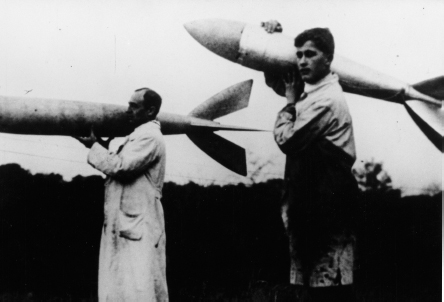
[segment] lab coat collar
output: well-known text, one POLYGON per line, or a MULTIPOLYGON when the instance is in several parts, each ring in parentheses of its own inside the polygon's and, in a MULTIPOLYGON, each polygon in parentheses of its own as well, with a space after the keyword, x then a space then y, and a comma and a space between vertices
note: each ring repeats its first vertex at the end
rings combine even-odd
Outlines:
POLYGON ((331 72, 330 73, 316 83, 315 84, 311 84, 305 83, 304 90, 305 93, 308 94, 326 85, 328 85, 337 82, 339 79, 337 75, 331 72))
POLYGON ((149 121, 137 127, 134 131, 138 130, 145 127, 156 127, 160 129, 161 126, 159 121, 157 120, 152 120, 150 121, 149 121))

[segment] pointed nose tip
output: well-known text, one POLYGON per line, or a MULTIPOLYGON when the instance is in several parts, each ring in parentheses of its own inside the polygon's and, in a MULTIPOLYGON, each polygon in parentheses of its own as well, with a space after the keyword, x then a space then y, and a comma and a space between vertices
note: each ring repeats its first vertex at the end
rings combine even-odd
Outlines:
POLYGON ((231 61, 236 62, 239 49, 239 44, 245 24, 241 22, 218 19, 203 19, 189 22, 183 25, 185 28, 192 37, 209 50, 231 61))

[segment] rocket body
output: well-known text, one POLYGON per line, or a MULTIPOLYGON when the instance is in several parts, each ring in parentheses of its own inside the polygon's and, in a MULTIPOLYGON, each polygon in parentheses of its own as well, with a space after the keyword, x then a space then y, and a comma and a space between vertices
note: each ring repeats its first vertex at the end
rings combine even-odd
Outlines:
MULTIPOLYGON (((106 137, 117 137, 127 135, 133 131, 134 126, 130 124, 126 113, 127 107, 109 104, 63 100, 35 98, 0 96, 0 132, 19 134, 44 135, 89 136, 92 126, 96 135, 106 137)), ((161 112, 156 116, 161 125, 163 135, 182 134, 204 130, 211 131, 223 130, 236 131, 258 131, 254 129, 237 126, 223 125, 212 120, 219 117, 247 107, 249 100, 252 84, 252 79, 231 86, 218 93, 200 105, 187 115, 183 115, 161 112)))
MULTIPOLYGON (((115 137, 127 135, 133 131, 134 126, 130 124, 126 111, 128 107, 109 104, 49 99, 0 96, 0 132, 20 134, 78 136, 89 136, 92 128, 97 136, 104 137, 115 137)), ((199 148, 216 161, 228 169, 241 175, 247 176, 246 154, 245 149, 213 133, 218 130, 239 131, 262 131, 260 130, 238 126, 224 125, 212 120, 214 119, 235 112, 248 106, 253 80, 248 80, 229 87, 216 94, 198 106, 187 115, 183 115, 161 112, 156 116, 161 124, 161 130, 164 135, 173 134, 186 134, 199 148)))
MULTIPOLYGON (((293 38, 280 33, 269 34, 262 27, 240 22, 217 19, 205 19, 190 22, 185 25, 186 31, 201 44, 211 51, 231 61, 259 71, 281 73, 296 65, 296 49, 293 38)), ((441 106, 440 101, 418 91, 408 84, 370 68, 352 61, 335 53, 331 68, 339 77, 343 91, 400 103, 405 99, 415 99, 441 106)))
MULTIPOLYGON (((0 96, 0 132, 19 134, 80 136, 88 136, 92 126, 97 136, 110 137, 124 136, 132 132, 134 127, 129 123, 126 112, 127 108, 125 106, 75 101, 48 99, 42 99, 0 96)), ((166 134, 177 134, 186 133, 192 122, 192 117, 185 116, 168 113, 159 113, 158 118, 162 125, 162 131, 166 134)))
POLYGON ((61 135, 88 136, 93 125, 95 133, 101 136, 121 136, 125 135, 131 131, 131 126, 128 121, 125 114, 125 107, 114 105, 63 100, 0 96, 0 132, 19 134, 48 135, 61 135))
MULTIPOLYGON (((415 122, 436 147, 442 151, 444 127, 444 112, 442 108, 442 100, 444 96, 444 77, 439 77, 435 79, 412 85, 389 76, 339 55, 335 53, 331 68, 339 77, 339 81, 344 91, 369 97, 403 104, 415 122)), ((190 22, 184 25, 186 29, 192 37, 209 50, 233 62, 256 70, 265 72, 282 73, 296 66, 296 49, 293 38, 280 33, 269 34, 262 27, 235 21, 216 19, 205 19, 190 22)))

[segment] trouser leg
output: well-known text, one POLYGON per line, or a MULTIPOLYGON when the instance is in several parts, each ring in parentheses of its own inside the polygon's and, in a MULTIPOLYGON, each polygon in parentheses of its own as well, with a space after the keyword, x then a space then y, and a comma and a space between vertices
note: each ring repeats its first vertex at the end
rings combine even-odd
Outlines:
POLYGON ((287 235, 289 242, 290 267, 290 284, 297 285, 302 285, 304 284, 302 271, 301 262, 297 254, 297 250, 295 248, 296 243, 295 241, 296 239, 293 233, 289 227, 288 205, 284 204, 281 209, 281 215, 283 222, 287 235))

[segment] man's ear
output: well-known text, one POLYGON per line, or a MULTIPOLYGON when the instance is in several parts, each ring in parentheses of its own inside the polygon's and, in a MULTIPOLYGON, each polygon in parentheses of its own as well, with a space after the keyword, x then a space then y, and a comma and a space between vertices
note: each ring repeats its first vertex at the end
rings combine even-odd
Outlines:
POLYGON ((327 57, 327 65, 330 66, 333 60, 334 56, 333 54, 329 54, 327 57))
POLYGON ((148 110, 147 108, 147 113, 150 117, 155 118, 156 116, 156 107, 154 106, 149 106, 148 110))

